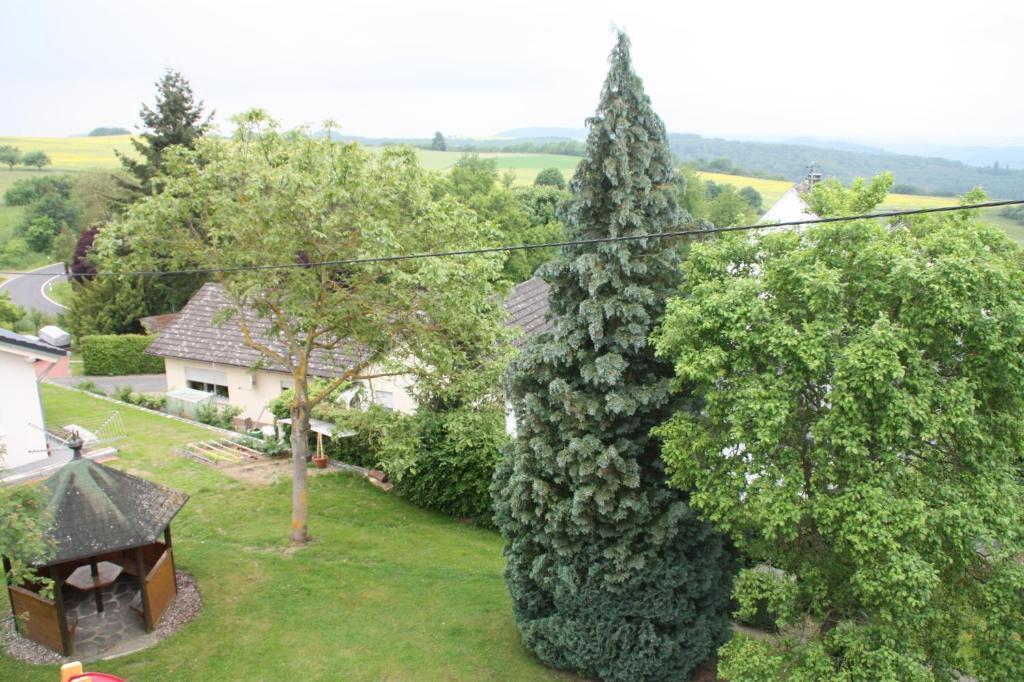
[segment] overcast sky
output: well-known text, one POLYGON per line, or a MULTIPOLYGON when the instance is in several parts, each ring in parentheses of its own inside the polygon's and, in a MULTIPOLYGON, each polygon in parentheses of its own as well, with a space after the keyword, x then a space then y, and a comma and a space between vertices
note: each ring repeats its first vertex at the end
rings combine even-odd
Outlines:
POLYGON ((508 128, 531 126, 580 127, 595 107, 613 39, 612 22, 626 29, 632 40, 635 66, 669 131, 738 137, 767 135, 957 143, 1024 144, 1023 4, 1022 0, 929 1, 821 0, 784 3, 675 0, 648 3, 637 0, 570 2, 566 0, 371 2, 290 0, 233 2, 215 0, 51 2, 6 0, 2 12, 5 39, 0 65, 0 135, 60 136, 81 133, 102 125, 135 126, 140 102, 153 100, 153 83, 168 66, 181 71, 227 130, 227 117, 252 106, 264 107, 287 126, 334 118, 351 135, 429 136, 437 129, 448 135, 487 136, 508 128))

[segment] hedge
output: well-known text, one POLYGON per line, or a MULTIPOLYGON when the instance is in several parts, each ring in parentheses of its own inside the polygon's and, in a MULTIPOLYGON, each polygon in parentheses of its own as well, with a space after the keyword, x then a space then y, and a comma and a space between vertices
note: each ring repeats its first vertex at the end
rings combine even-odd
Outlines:
POLYGON ((160 357, 144 355, 144 351, 155 337, 146 335, 127 334, 129 335, 92 335, 83 337, 80 342, 85 374, 91 376, 108 376, 138 374, 164 374, 164 360, 160 357))

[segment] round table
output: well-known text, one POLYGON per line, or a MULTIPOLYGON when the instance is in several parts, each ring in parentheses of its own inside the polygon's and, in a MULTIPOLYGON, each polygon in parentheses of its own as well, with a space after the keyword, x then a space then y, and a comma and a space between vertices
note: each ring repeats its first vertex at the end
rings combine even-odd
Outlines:
POLYGON ((84 591, 95 591, 96 606, 99 613, 103 612, 102 588, 114 583, 123 571, 122 567, 114 563, 105 561, 97 563, 94 559, 87 565, 80 566, 66 579, 65 583, 77 589, 84 591))

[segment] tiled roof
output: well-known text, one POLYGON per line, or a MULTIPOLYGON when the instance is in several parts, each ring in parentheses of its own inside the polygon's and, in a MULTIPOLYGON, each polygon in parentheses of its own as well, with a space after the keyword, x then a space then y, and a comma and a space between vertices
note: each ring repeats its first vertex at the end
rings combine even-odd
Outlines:
MULTIPOLYGON (((216 316, 219 312, 233 308, 222 286, 216 283, 206 283, 192 298, 175 319, 144 352, 152 355, 228 365, 248 368, 257 366, 268 370, 289 373, 289 368, 245 345, 243 332, 237 316, 222 322, 216 316)), ((313 352, 309 366, 309 375, 328 378, 337 376, 360 361, 363 357, 351 346, 330 352, 319 350, 313 352)), ((270 333, 270 322, 249 312, 244 317, 253 339, 265 344, 276 353, 287 356, 286 345, 280 337, 270 333)))
MULTIPOLYGON (((214 320, 218 312, 232 307, 222 286, 215 283, 207 283, 199 290, 177 316, 150 345, 145 352, 152 355, 243 367, 253 367, 259 362, 262 368, 274 371, 289 372, 287 368, 245 345, 241 327, 237 320, 231 319, 218 324, 214 320)), ((519 327, 528 336, 551 330, 553 326, 547 318, 549 285, 537 276, 513 287, 505 301, 504 306, 509 315, 509 324, 519 327)), ((309 371, 312 376, 332 377, 355 364, 360 358, 352 347, 329 354, 322 351, 313 352, 309 371)), ((286 354, 285 346, 280 339, 269 337, 269 323, 250 313, 245 317, 251 334, 276 352, 286 354)))
POLYGON ((519 327, 524 333, 517 342, 517 346, 525 337, 553 330, 553 324, 547 317, 550 309, 548 297, 550 289, 549 283, 536 276, 515 286, 507 297, 504 304, 509 316, 509 324, 519 327))
POLYGON ((71 460, 43 483, 50 497, 47 509, 53 520, 47 535, 57 543, 56 554, 46 560, 51 564, 147 544, 157 539, 189 498, 186 494, 106 466, 85 458, 71 460))
POLYGON ((6 346, 23 352, 55 358, 60 358, 67 355, 67 351, 44 342, 38 339, 27 337, 5 329, 0 328, 0 346, 6 346))
POLYGON ((157 335, 161 333, 177 319, 179 313, 169 313, 165 314, 139 318, 140 323, 148 334, 157 335))

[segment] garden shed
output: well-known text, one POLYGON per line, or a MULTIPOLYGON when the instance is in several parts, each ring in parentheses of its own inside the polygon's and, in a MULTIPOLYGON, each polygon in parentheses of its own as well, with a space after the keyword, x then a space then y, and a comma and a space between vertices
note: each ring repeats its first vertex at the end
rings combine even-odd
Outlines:
MULTIPOLYGON (((77 640, 105 642, 111 638, 152 631, 177 593, 170 523, 188 500, 188 495, 81 457, 82 441, 76 437, 69 444, 75 457, 43 483, 49 497, 47 507, 51 522, 46 535, 54 548, 47 561, 36 566, 39 575, 54 581, 52 598, 43 593, 42 583, 8 586, 8 596, 23 636, 65 655, 74 654, 77 640)), ((5 571, 11 567, 8 557, 2 558, 5 571)))

